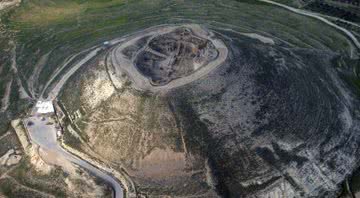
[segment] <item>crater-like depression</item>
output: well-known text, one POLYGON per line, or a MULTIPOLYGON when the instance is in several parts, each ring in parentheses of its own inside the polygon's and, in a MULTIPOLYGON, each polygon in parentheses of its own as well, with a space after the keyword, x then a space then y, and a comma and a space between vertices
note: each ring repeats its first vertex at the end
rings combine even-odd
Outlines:
MULTIPOLYGON (((218 53, 211 41, 195 34, 190 28, 180 27, 169 33, 153 37, 144 47, 140 49, 135 59, 135 65, 143 75, 149 78, 154 85, 162 85, 167 83, 174 79, 189 75, 198 69, 217 58, 218 53)), ((132 47, 128 47, 127 50, 132 47)))
POLYGON ((227 56, 227 49, 223 42, 215 37, 213 33, 197 25, 183 25, 181 26, 170 26, 159 27, 133 36, 118 47, 115 57, 116 61, 114 65, 127 73, 139 88, 144 89, 153 89, 158 90, 162 86, 168 85, 166 88, 172 88, 186 84, 198 78, 207 73, 223 62, 227 56))

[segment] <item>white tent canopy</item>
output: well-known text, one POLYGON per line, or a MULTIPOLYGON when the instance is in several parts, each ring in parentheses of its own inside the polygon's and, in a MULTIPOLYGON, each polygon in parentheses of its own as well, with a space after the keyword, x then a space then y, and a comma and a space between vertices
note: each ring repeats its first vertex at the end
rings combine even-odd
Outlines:
POLYGON ((44 114, 48 113, 52 113, 54 112, 54 108, 52 102, 53 101, 39 101, 36 103, 37 113, 44 114))

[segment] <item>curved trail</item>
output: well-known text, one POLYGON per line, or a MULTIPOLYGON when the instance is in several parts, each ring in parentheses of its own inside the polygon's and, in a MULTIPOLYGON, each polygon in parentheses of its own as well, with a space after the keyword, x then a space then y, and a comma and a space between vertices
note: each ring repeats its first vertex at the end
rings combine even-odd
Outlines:
MULTIPOLYGON (((44 120, 41 120, 40 115, 35 112, 35 106, 32 113, 33 115, 24 120, 24 124, 28 131, 32 142, 40 146, 40 148, 47 152, 51 152, 55 156, 55 160, 52 161, 53 164, 64 167, 63 162, 70 162, 75 164, 87 170, 92 174, 107 183, 110 184, 114 192, 113 197, 118 198, 124 197, 124 191, 119 181, 109 174, 101 170, 97 167, 86 161, 70 153, 60 146, 59 142, 57 140, 57 130, 54 124, 50 125, 46 124, 50 121, 48 117, 44 117, 44 120), (34 125, 29 126, 28 123, 31 121, 34 125)), ((89 49, 89 53, 80 61, 77 63, 65 74, 60 79, 51 90, 46 98, 43 98, 44 90, 41 95, 39 101, 53 102, 59 93, 61 89, 70 77, 82 66, 98 54, 102 49, 101 47, 94 47, 89 49)), ((50 84, 61 72, 66 65, 74 58, 80 54, 77 54, 69 59, 56 73, 50 80, 45 88, 51 85, 50 84)))
MULTIPOLYGON (((55 99, 61 90, 61 89, 67 81, 77 70, 94 57, 102 50, 103 50, 103 47, 99 46, 95 46, 88 49, 86 49, 68 58, 61 67, 57 70, 55 72, 45 86, 41 94, 40 99, 43 100, 51 101, 55 99), (49 95, 45 98, 43 97, 46 91, 51 85, 56 78, 57 77, 58 77, 68 64, 78 56, 88 51, 87 55, 74 65, 72 67, 68 72, 63 75, 62 75, 60 80, 59 80, 48 94, 49 95)), ((120 42, 121 42, 126 38, 122 38, 118 39, 119 38, 109 41, 109 45, 114 45, 120 42)))
POLYGON ((360 49, 360 43, 358 40, 351 32, 344 28, 339 26, 332 22, 314 13, 294 8, 286 5, 269 0, 260 0, 258 1, 264 2, 281 7, 296 13, 299 14, 315 18, 337 29, 341 31, 347 35, 352 41, 357 48, 360 49))
POLYGON ((38 145, 45 151, 51 152, 58 160, 54 161, 53 163, 60 166, 65 166, 61 161, 65 160, 78 165, 83 168, 86 169, 95 176, 102 179, 107 183, 111 185, 114 190, 114 197, 118 198, 122 198, 124 193, 119 181, 118 181, 108 174, 98 169, 98 168, 63 149, 59 144, 57 140, 56 133, 56 128, 52 125, 46 125, 50 121, 47 117, 43 120, 37 116, 33 116, 23 121, 26 126, 29 121, 35 124, 31 126, 27 127, 31 140, 38 145))
MULTIPOLYGON (((111 49, 108 54, 110 56, 109 60, 114 68, 116 74, 120 76, 122 72, 127 73, 137 88, 144 90, 148 90, 156 92, 167 90, 182 86, 201 78, 215 69, 225 61, 228 53, 226 46, 220 40, 214 39, 212 41, 219 51, 219 58, 205 67, 201 68, 197 71, 190 75, 174 80, 167 84, 162 86, 154 86, 150 84, 149 79, 145 78, 134 66, 132 62, 125 60, 121 54, 122 49, 136 41, 139 35, 142 36, 150 35, 159 33, 150 32, 154 28, 150 28, 135 34, 121 37, 121 38, 110 41, 110 47, 120 43, 121 44, 111 49)), ((122 198, 124 193, 123 189, 118 181, 110 175, 102 171, 98 168, 64 150, 59 144, 56 137, 56 128, 52 125, 46 125, 47 119, 42 121, 39 117, 35 115, 24 120, 25 125, 28 129, 32 141, 37 144, 43 149, 52 151, 69 162, 76 164, 88 170, 94 175, 100 178, 111 185, 114 190, 114 196, 117 198, 122 198), (26 126, 29 121, 35 124, 31 126, 26 126)), ((98 54, 104 48, 100 46, 95 46, 83 51, 80 53, 88 51, 88 54, 77 63, 72 66, 70 70, 65 73, 49 92, 48 97, 42 98, 45 91, 62 72, 65 67, 76 57, 81 53, 76 54, 68 59, 60 69, 56 71, 44 88, 39 100, 42 101, 53 101, 57 96, 64 85, 73 74, 82 66, 98 54)), ((345 33, 347 37, 351 39, 356 48, 360 49, 360 43, 354 35, 349 31, 316 14, 294 8, 269 0, 258 0, 260 1, 284 8, 298 14, 305 15, 319 20, 345 33)), ((206 37, 210 38, 208 32, 203 32, 206 37)), ((164 32, 168 31, 167 27, 163 27, 164 32)), ((192 26, 192 28, 200 28, 198 27, 192 26)))
MULTIPOLYGON (((79 68, 90 60, 97 55, 97 54, 101 49, 99 46, 88 53, 83 59, 73 66, 72 67, 67 73, 62 76, 60 80, 56 84, 49 93, 47 98, 45 99, 48 100, 54 100, 57 96, 61 89, 67 81, 79 68)), ((56 78, 59 73, 61 73, 61 70, 60 70, 57 75, 56 75, 52 78, 50 82, 56 78)), ((46 88, 49 86, 48 84, 46 88)))
MULTIPOLYGON (((114 197, 121 198, 124 196, 124 190, 118 181, 110 175, 102 171, 98 168, 84 160, 70 153, 60 146, 57 140, 57 130, 54 125, 46 125, 50 120, 46 117, 42 120, 34 107, 34 109, 31 116, 23 121, 29 133, 31 141, 39 145, 41 149, 54 155, 55 155, 55 159, 61 159, 59 160, 53 160, 50 162, 65 168, 64 162, 70 162, 78 165, 111 185, 114 191, 114 197), (28 127, 30 121, 34 124, 28 127)), ((64 62, 63 66, 56 71, 44 88, 39 100, 43 102, 51 102, 55 100, 62 88, 73 74, 80 68, 97 55, 97 54, 105 48, 99 46, 95 46, 81 52, 87 52, 86 56, 76 63, 64 74, 60 78, 49 91, 47 97, 43 96, 47 88, 50 88, 51 84, 61 73, 64 69, 73 59, 77 57, 80 53, 74 55, 64 62)), ((210 64, 191 75, 172 82, 167 85, 159 87, 153 86, 149 87, 157 91, 165 89, 170 89, 187 84, 200 78, 219 66, 227 57, 227 49, 221 41, 217 40, 213 40, 214 44, 218 47, 220 55, 218 60, 210 64)), ((113 61, 119 61, 118 50, 124 48, 123 41, 133 40, 135 35, 129 35, 121 38, 112 40, 109 42, 111 46, 122 43, 114 48, 111 48, 110 55, 113 61)), ((132 80, 141 79, 145 78, 133 67, 129 67, 135 70, 135 75, 131 75, 132 80)), ((144 32, 151 30, 151 28, 144 32)), ((149 84, 145 82, 144 85, 149 84)), ((167 28, 165 27, 165 33, 167 28)), ((208 34, 205 31, 204 34, 208 34)))

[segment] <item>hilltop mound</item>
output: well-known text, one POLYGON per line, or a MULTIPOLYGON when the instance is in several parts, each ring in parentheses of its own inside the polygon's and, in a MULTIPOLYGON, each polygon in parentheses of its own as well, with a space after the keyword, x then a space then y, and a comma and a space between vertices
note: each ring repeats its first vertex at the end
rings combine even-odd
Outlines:
POLYGON ((139 191, 151 195, 214 197, 220 195, 227 197, 258 197, 280 194, 286 197, 335 196, 343 180, 355 169, 358 155, 359 119, 353 111, 358 104, 349 85, 343 81, 336 70, 338 55, 329 51, 293 48, 282 41, 257 35, 225 30, 211 30, 195 25, 153 27, 127 37, 96 59, 68 83, 59 98, 60 103, 69 118, 66 128, 72 128, 70 133, 65 133, 69 143, 90 153, 94 152, 104 160, 125 170, 134 181, 139 191), (75 138, 74 133, 83 143, 75 144, 70 140, 75 138), (80 90, 76 97, 73 93, 74 89, 80 90))
POLYGON ((151 79, 152 84, 157 85, 163 85, 174 79, 183 77, 188 75, 215 59, 217 57, 218 53, 211 41, 200 37, 196 35, 188 28, 179 28, 171 32, 163 35, 156 36, 149 41, 147 45, 142 46, 142 50, 137 52, 139 54, 135 58, 135 64, 142 74, 151 79))

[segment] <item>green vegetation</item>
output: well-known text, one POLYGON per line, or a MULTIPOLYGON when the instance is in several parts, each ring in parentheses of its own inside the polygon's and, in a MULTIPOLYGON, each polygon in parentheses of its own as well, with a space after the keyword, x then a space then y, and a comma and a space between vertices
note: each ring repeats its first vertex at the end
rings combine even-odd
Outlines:
POLYGON ((350 187, 353 193, 357 193, 357 195, 360 190, 360 170, 357 170, 352 176, 350 180, 350 187))
POLYGON ((54 195, 57 197, 66 197, 66 190, 64 180, 66 176, 63 171, 59 167, 51 171, 50 174, 41 174, 36 171, 32 166, 27 157, 21 161, 19 166, 9 174, 19 183, 30 188, 31 188, 54 195))
MULTIPOLYGON (((9 120, 23 113, 25 109, 29 107, 29 100, 19 98, 17 79, 21 78, 26 90, 29 77, 34 74, 36 64, 43 55, 50 52, 50 57, 38 77, 38 83, 34 93, 40 93, 53 74, 67 58, 83 50, 111 39, 115 38, 156 25, 171 23, 200 23, 215 29, 231 28, 236 31, 249 32, 255 32, 281 39, 293 47, 329 50, 346 55, 350 54, 349 41, 342 33, 318 20, 296 14, 284 9, 254 0, 210 0, 206 1, 198 0, 127 0, 24 0, 20 7, 5 12, 0 15, 2 23, 0 27, 6 30, 6 34, 0 34, 0 99, 4 97, 7 82, 13 80, 12 90, 10 96, 11 103, 8 112, 0 114, 0 135, 5 133, 8 127, 9 120), (9 43, 10 39, 16 46, 16 61, 19 72, 17 76, 11 69, 11 50, 14 46, 9 43)), ((23 160, 18 168, 12 171, 12 175, 20 184, 62 197, 66 195, 64 189, 52 187, 53 183, 62 183, 65 176, 60 171, 54 171, 48 176, 37 175, 27 164, 27 160, 23 160)), ((188 108, 188 102, 184 101, 179 105, 184 108, 180 111, 185 123, 194 123, 190 126, 183 126, 196 137, 189 139, 191 149, 201 152, 207 152, 207 148, 201 143, 211 141, 207 135, 207 128, 196 116, 194 110, 188 108)), ((135 96, 141 98, 136 110, 139 116, 154 113, 147 121, 140 117, 135 118, 139 125, 155 131, 161 131, 161 123, 156 119, 161 118, 161 111, 155 108, 165 108, 164 101, 158 101, 152 96, 135 96)), ((11 187, 14 181, 7 179, 0 181, 0 187, 5 195, 20 197, 21 190, 14 191, 11 187)), ((69 133, 65 133, 64 142, 80 150, 80 141, 69 133)), ((159 135, 158 141, 175 141, 178 148, 181 144, 176 132, 169 132, 168 137, 159 135)), ((64 98, 79 98, 80 92, 68 91, 63 93, 64 98)), ((278 2, 294 6, 294 0, 276 0, 278 2)), ((352 83, 360 87, 360 80, 356 77, 350 77, 352 83)), ((71 113, 79 107, 78 103, 72 103, 73 109, 68 109, 71 113)), ((101 106, 104 112, 109 108, 101 106)), ((81 85, 75 84, 76 88, 80 89, 81 85)), ((108 129, 104 130, 104 134, 108 134, 108 129)), ((172 127, 169 120, 168 129, 172 127)), ((134 142, 141 138, 136 136, 134 142)), ((0 149, 5 149, 6 143, 0 149)), ((85 139, 84 134, 78 133, 85 139)), ((158 143, 154 147, 162 144, 158 143)))
POLYGON ((47 67, 45 67, 40 76, 40 83, 44 84, 49 79, 50 75, 59 64, 63 62, 66 57, 83 47, 90 41, 92 45, 98 42, 97 38, 102 36, 96 32, 103 29, 111 24, 117 26, 126 23, 126 16, 114 16, 110 13, 104 13, 105 9, 110 9, 115 6, 120 6, 123 1, 108 1, 104 3, 104 1, 74 1, 68 0, 52 1, 37 0, 33 1, 24 1, 21 7, 9 15, 8 27, 15 30, 20 30, 17 36, 18 43, 24 44, 26 48, 17 50, 19 55, 18 62, 22 70, 25 77, 29 77, 31 74, 37 61, 43 54, 53 50, 47 67))
POLYGON ((9 127, 9 124, 5 114, 0 114, 0 136, 6 133, 9 127))
POLYGON ((42 194, 34 190, 18 185, 14 179, 10 178, 0 179, 0 192, 1 192, 6 196, 10 198, 21 197, 42 198, 45 197, 47 197, 42 194))
MULTIPOLYGON (((156 25, 168 23, 198 23, 218 28, 230 28, 237 31, 250 32, 257 32, 271 35, 289 43, 295 47, 313 48, 331 50, 346 54, 350 51, 349 42, 342 33, 317 20, 305 16, 294 14, 287 10, 258 1, 240 0, 200 1, 156 0, 148 1, 142 0, 138 1, 110 0, 24 0, 19 7, 3 13, 0 17, 7 34, 0 35, 1 56, 0 68, 0 93, 1 99, 4 95, 6 83, 13 77, 14 83, 19 76, 27 90, 27 79, 33 74, 36 64, 44 54, 51 52, 45 67, 41 70, 34 91, 38 94, 54 72, 68 57, 83 50, 107 40, 121 36, 138 30, 156 25), (19 75, 8 75, 11 68, 11 46, 8 40, 13 40, 17 47, 17 66, 19 70, 19 75)), ((28 103, 27 99, 18 104, 19 96, 14 87, 11 100, 11 110, 16 112, 5 116, 10 119, 26 108, 22 103, 28 103)), ((282 3, 291 2, 288 0, 281 0, 282 3)), ((15 82, 14 86, 19 86, 15 82)), ((4 126, 8 123, 4 121, 4 126)))
POLYGON ((212 140, 210 136, 209 135, 207 126, 201 121, 196 113, 189 103, 190 102, 185 99, 180 98, 182 99, 179 99, 176 112, 179 112, 178 118, 181 119, 181 123, 184 123, 184 128, 186 132, 185 136, 188 148, 193 151, 198 151, 200 155, 205 156, 209 151, 208 145, 211 145, 212 140))
POLYGON ((246 1, 213 1, 204 3, 203 1, 166 1, 162 0, 150 1, 133 1, 111 0, 102 1, 98 0, 85 1, 57 0, 36 0, 32 1, 24 1, 21 7, 8 14, 5 21, 9 28, 18 32, 16 38, 18 45, 23 47, 18 48, 18 64, 25 77, 30 76, 38 59, 47 52, 52 51, 48 64, 40 74, 40 85, 45 83, 56 67, 63 62, 65 58, 76 52, 105 40, 120 36, 143 28, 158 24, 184 22, 197 22, 220 27, 231 27, 236 30, 266 32, 300 47, 310 47, 345 51, 349 48, 346 38, 340 33, 318 21, 304 16, 293 14, 286 10, 263 3, 257 3, 246 1))
POLYGON ((360 15, 358 12, 359 7, 352 5, 354 6, 349 6, 352 4, 350 3, 345 2, 327 1, 314 1, 304 6, 305 9, 331 16, 337 17, 345 20, 359 23, 360 21, 360 15))
POLYGON ((72 135, 69 131, 65 130, 65 132, 63 136, 63 140, 66 145, 70 146, 75 149, 79 151, 84 152, 84 150, 83 150, 81 145, 82 145, 81 141, 76 137, 72 135))
POLYGON ((0 156, 4 155, 8 150, 12 149, 16 146, 19 147, 20 145, 20 143, 19 143, 16 135, 15 132, 11 131, 11 134, 7 135, 7 136, 0 140, 0 156))
POLYGON ((9 197, 47 197, 48 194, 54 195, 57 197, 66 197, 66 190, 64 180, 65 175, 63 171, 59 168, 55 169, 49 174, 41 174, 36 171, 32 166, 29 161, 29 160, 26 156, 15 168, 8 173, 9 177, 0 180, 0 192, 9 197))
POLYGON ((104 183, 104 182, 98 179, 94 180, 94 181, 97 186, 92 186, 88 181, 94 179, 86 172, 80 169, 80 175, 85 178, 83 180, 78 176, 73 176, 66 173, 59 167, 55 167, 48 173, 37 170, 30 162, 30 157, 24 156, 20 163, 12 170, 10 170, 4 178, 0 179, 0 195, 3 194, 10 198, 13 197, 47 197, 52 196, 61 198, 62 197, 87 197, 87 191, 94 190, 94 187, 99 187, 99 189, 104 190, 104 197, 111 197, 111 191, 104 183))
POLYGON ((298 4, 298 0, 273 0, 276 2, 290 6, 296 7, 300 4, 298 4))
POLYGON ((340 57, 342 58, 337 59, 336 61, 337 61, 336 65, 343 70, 352 71, 350 72, 345 72, 341 74, 346 83, 347 83, 351 86, 354 87, 355 92, 360 96, 360 77, 359 79, 360 73, 360 60, 356 59, 351 59, 340 57))

